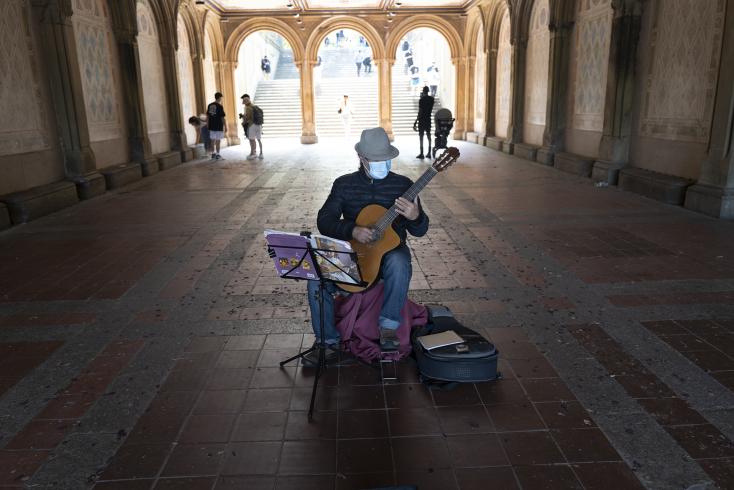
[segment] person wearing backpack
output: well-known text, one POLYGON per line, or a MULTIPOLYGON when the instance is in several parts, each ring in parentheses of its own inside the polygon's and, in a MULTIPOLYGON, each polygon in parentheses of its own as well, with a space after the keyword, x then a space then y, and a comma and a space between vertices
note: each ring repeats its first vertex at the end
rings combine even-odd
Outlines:
POLYGON ((264 122, 264 115, 262 109, 251 102, 249 94, 245 94, 241 97, 245 107, 244 120, 244 124, 246 128, 246 137, 249 139, 251 151, 247 158, 249 161, 256 158, 263 159, 263 150, 261 138, 262 132, 262 126, 264 122), (258 142, 260 150, 258 156, 257 149, 258 142))

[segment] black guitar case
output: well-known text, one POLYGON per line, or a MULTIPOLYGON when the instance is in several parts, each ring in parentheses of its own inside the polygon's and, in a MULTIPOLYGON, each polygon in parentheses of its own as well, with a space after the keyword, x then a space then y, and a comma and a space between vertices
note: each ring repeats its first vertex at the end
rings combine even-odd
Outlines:
POLYGON ((448 308, 440 305, 427 305, 429 312, 429 321, 425 326, 414 329, 411 334, 411 340, 414 353, 422 380, 430 385, 434 381, 439 382, 476 382, 493 381, 500 377, 497 370, 498 352, 494 345, 487 340, 480 334, 458 322, 448 308), (461 344, 457 344, 426 350, 418 339, 422 336, 443 332, 451 329, 465 341, 461 344))

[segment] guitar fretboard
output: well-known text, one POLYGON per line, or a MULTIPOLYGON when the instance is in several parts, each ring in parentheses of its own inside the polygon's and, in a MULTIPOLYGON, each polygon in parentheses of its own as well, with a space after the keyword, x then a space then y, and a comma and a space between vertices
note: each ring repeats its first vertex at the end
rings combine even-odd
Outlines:
MULTIPOLYGON (((404 193, 402 197, 408 200, 413 201, 416 197, 425 187, 438 172, 433 166, 428 168, 420 178, 404 193)), ((397 208, 396 204, 393 204, 380 220, 375 224, 374 228, 381 234, 387 229, 398 216, 397 208)))

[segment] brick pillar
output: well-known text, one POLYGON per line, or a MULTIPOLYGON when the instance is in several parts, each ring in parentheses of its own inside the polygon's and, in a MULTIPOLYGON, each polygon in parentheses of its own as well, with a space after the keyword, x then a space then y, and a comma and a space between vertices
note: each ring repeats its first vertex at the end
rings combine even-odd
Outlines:
POLYGON ((392 67, 394 63, 395 59, 381 59, 375 61, 378 72, 379 124, 387 133, 391 141, 394 139, 392 120, 392 67))
POLYGON ((78 178, 96 169, 95 157, 90 145, 90 140, 79 62, 75 46, 76 42, 71 19, 73 13, 70 2, 62 0, 50 0, 46 2, 34 1, 32 5, 40 11, 42 22, 42 51, 50 79, 50 86, 57 126, 58 134, 62 141, 64 168, 65 176, 69 179, 78 178))
POLYGON ((137 33, 136 4, 135 0, 121 0, 110 3, 115 36, 117 42, 121 71, 122 92, 124 99, 125 113, 131 160, 142 165, 144 173, 149 174, 158 170, 157 160, 153 157, 151 144, 148 135, 143 93, 137 33))
POLYGON ((734 65, 723 60, 734 60, 734 9, 729 8, 726 13, 721 58, 711 133, 707 158, 702 164, 701 173, 697 183, 688 188, 685 201, 686 208, 724 219, 734 219, 734 109, 734 65))
POLYGON ((537 158, 541 163, 550 164, 555 153, 563 150, 567 118, 567 104, 569 79, 570 35, 573 23, 569 21, 560 20, 556 23, 549 24, 550 35, 549 44, 549 65, 546 112, 546 123, 543 136, 543 144, 537 158))
POLYGON ((301 144, 313 144, 318 142, 318 137, 316 133, 314 96, 315 90, 313 75, 313 69, 314 63, 309 60, 305 60, 297 64, 300 72, 300 87, 302 111, 302 129, 301 144))

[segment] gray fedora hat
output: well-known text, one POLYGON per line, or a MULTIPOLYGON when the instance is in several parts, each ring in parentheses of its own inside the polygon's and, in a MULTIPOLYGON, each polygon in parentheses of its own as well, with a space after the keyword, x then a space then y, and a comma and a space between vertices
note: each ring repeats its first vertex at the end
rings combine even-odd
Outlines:
POLYGON ((355 149, 358 154, 370 161, 376 161, 391 160, 399 155, 399 150, 395 147, 391 145, 388 137, 384 129, 380 127, 363 130, 359 142, 355 144, 355 149))

